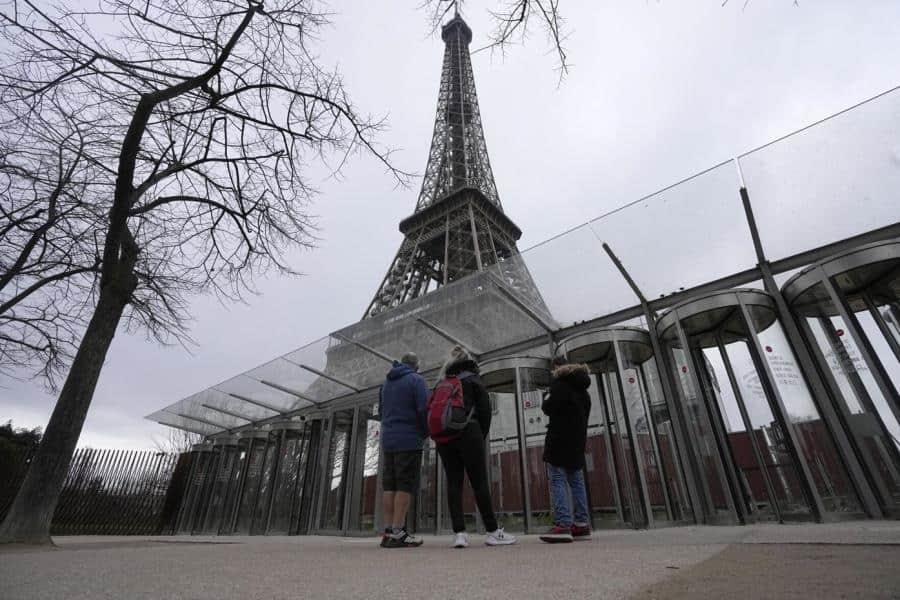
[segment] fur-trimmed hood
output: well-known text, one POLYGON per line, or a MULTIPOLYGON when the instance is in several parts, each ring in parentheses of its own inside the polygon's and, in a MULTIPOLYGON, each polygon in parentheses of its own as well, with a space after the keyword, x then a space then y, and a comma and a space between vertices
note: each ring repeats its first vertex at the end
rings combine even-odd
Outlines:
POLYGON ((574 385, 587 389, 590 385, 589 365, 574 363, 572 364, 565 364, 557 367, 551 372, 554 379, 567 380, 574 385))

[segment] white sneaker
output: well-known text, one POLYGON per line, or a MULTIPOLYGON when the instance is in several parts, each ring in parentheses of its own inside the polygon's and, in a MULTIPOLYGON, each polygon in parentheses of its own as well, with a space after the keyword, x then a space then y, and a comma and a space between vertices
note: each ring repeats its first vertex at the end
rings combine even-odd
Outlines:
POLYGON ((485 540, 485 544, 489 546, 511 545, 517 543, 517 538, 509 534, 506 534, 502 528, 498 528, 497 530, 488 534, 485 540))
POLYGON ((469 546, 468 536, 466 532, 460 532, 455 534, 455 537, 453 547, 456 548, 465 548, 469 546))

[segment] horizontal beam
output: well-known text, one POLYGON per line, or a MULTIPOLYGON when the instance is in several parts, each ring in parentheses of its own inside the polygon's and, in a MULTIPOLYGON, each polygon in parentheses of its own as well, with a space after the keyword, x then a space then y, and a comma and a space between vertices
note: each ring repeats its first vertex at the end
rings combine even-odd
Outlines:
POLYGON ((214 422, 207 419, 182 413, 171 412, 170 414, 183 418, 206 424, 213 427, 224 430, 228 430, 231 428, 229 426, 214 422))
POLYGON ((262 384, 283 392, 294 396, 300 399, 316 405, 320 403, 301 392, 274 382, 266 380, 258 380, 262 384))
POLYGON ((466 349, 469 353, 477 357, 481 353, 475 349, 472 345, 462 340, 435 324, 421 317, 416 317, 416 320, 447 340, 466 349))
POLYGON ((333 333, 332 336, 340 340, 354 345, 386 361, 390 364, 392 364, 397 361, 390 356, 371 347, 361 342, 352 339, 339 333, 333 333))
POLYGON ((235 393, 222 391, 217 389, 221 393, 227 394, 227 395, 247 403, 258 406, 276 413, 280 415, 284 414, 284 410, 261 401, 245 396, 235 393))
POLYGON ((208 409, 236 418, 247 421, 252 423, 254 419, 245 415, 227 410, 222 408, 203 403, 201 406, 208 409))
POLYGON ((296 364, 301 368, 345 387, 358 393, 362 390, 356 386, 337 377, 326 373, 304 364, 296 364))

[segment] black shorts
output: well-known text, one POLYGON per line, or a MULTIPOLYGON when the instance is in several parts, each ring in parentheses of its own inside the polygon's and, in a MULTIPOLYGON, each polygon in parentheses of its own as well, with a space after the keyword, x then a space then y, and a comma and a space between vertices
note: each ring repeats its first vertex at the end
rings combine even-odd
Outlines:
POLYGON ((382 486, 384 491, 402 491, 412 494, 416 492, 420 471, 422 450, 408 451, 384 452, 384 459, 382 479, 382 486))

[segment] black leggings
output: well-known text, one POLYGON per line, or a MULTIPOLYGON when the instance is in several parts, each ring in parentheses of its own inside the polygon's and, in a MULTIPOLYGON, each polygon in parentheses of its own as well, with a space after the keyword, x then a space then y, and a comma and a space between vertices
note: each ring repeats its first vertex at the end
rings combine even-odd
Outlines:
POLYGON ((449 443, 435 445, 442 460, 448 483, 447 495, 453 530, 456 534, 466 530, 463 510, 462 491, 464 472, 467 474, 474 493, 476 504, 483 520, 487 532, 495 531, 498 527, 497 520, 492 507, 490 492, 490 484, 487 471, 485 451, 485 441, 478 423, 474 421, 468 425, 459 438, 449 443))

